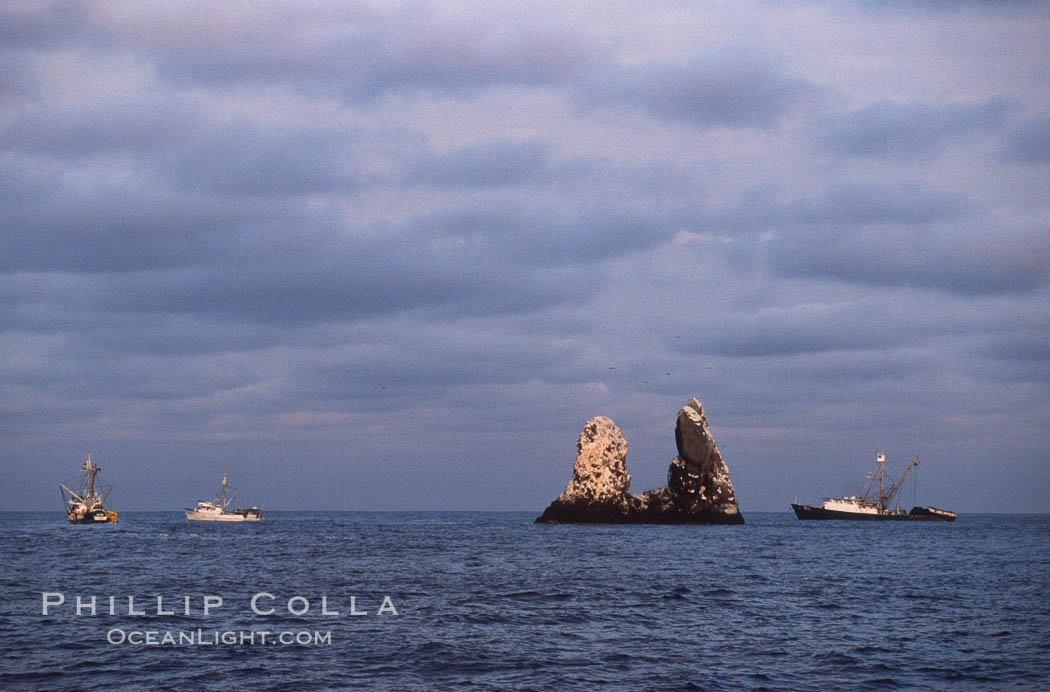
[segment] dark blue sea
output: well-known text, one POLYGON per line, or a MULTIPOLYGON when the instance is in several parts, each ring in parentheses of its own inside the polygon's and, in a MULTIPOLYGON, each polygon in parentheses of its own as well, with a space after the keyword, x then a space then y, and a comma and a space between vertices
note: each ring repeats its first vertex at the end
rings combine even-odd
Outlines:
POLYGON ((74 526, 52 513, 0 513, 0 608, 0 688, 57 690, 133 688, 188 690, 381 688, 388 689, 808 689, 825 688, 1050 689, 1050 515, 963 515, 954 523, 799 522, 789 513, 745 513, 746 526, 534 526, 535 513, 269 513, 263 524, 188 523, 180 514, 122 512, 116 526, 74 526))

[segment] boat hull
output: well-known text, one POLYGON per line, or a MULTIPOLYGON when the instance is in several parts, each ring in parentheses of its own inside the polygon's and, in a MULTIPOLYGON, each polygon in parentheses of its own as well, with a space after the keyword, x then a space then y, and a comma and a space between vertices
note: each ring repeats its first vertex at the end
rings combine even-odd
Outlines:
POLYGON ((262 513, 252 512, 249 510, 217 513, 211 512, 201 512, 192 509, 184 508, 187 520, 194 521, 230 522, 263 521, 262 513))
POLYGON ((889 519, 888 516, 875 513, 865 513, 831 510, 826 508, 792 503, 792 507, 798 519, 843 520, 861 520, 868 521, 889 519))
POLYGON ((97 524, 118 523, 118 512, 110 510, 100 509, 89 512, 70 512, 67 516, 69 522, 76 524, 97 524))
POLYGON ((954 522, 956 518, 956 513, 932 507, 920 507, 916 506, 909 512, 908 519, 912 520, 929 521, 943 521, 954 522))
POLYGON ((820 507, 792 503, 791 506, 799 520, 837 520, 872 521, 954 521, 956 517, 954 513, 930 507, 916 507, 906 514, 903 510, 894 512, 880 513, 866 513, 832 510, 820 507))

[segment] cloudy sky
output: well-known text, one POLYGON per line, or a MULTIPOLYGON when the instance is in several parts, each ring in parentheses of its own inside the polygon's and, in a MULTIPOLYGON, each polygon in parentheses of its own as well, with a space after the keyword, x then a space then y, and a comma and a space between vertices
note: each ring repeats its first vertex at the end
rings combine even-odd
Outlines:
POLYGON ((109 502, 117 510, 177 509, 214 492, 225 469, 247 503, 273 509, 543 509, 569 480, 577 436, 589 416, 607 415, 624 430, 635 492, 665 483, 677 410, 693 395, 703 402, 744 511, 787 511, 789 502, 858 491, 879 447, 893 470, 919 454, 915 501, 962 511, 1050 511, 1050 5, 1040 2, 510 2, 58 2, 11 0, 0 6, 0 510, 60 510, 58 483, 73 481, 88 450, 115 488, 109 502))

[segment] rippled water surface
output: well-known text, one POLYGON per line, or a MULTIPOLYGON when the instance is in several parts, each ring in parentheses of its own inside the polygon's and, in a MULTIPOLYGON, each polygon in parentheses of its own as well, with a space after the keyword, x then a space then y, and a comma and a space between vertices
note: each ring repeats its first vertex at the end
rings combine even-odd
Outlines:
POLYGON ((533 526, 533 513, 269 513, 265 524, 190 524, 180 514, 123 512, 117 526, 70 526, 59 513, 0 513, 0 606, 0 688, 9 689, 81 689, 95 687, 147 687, 159 689, 338 689, 343 687, 537 689, 602 686, 621 689, 850 688, 1046 688, 1050 685, 1050 515, 963 515, 955 524, 799 522, 789 513, 746 513, 747 526, 533 526), (41 615, 44 594, 61 594, 66 602, 41 615), (205 596, 222 598, 222 604, 203 614, 205 596), (128 597, 146 615, 128 615, 128 597), (249 604, 258 593, 257 607, 271 615, 254 614, 249 604), (217 637, 246 639, 233 644, 215 643, 217 637), (95 596, 96 615, 86 607, 95 596), (273 642, 281 632, 290 643, 273 642))

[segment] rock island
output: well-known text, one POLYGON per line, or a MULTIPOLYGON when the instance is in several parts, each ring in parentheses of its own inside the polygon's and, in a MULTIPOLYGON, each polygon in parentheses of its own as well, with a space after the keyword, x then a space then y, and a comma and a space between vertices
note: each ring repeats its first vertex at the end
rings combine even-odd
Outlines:
POLYGON ((535 521, 539 523, 643 523, 666 524, 743 524, 727 466, 710 432, 702 405, 693 397, 678 413, 675 428, 677 455, 670 464, 667 485, 637 495, 629 492, 631 478, 626 469, 627 443, 618 427, 608 417, 598 416, 588 420, 577 441, 577 450, 572 477, 565 489, 535 521))

